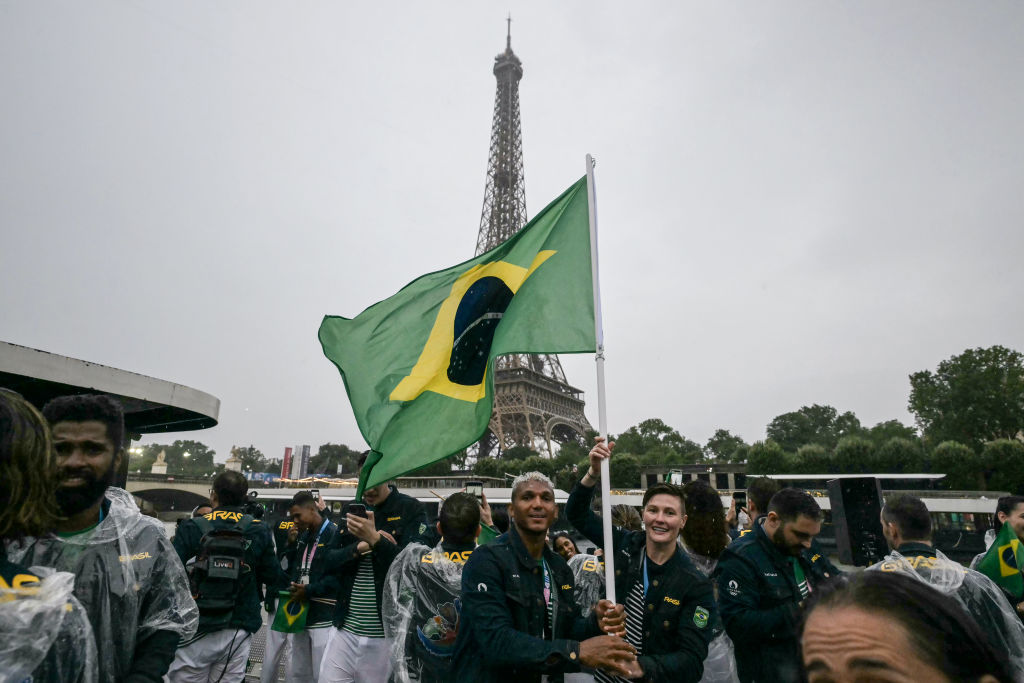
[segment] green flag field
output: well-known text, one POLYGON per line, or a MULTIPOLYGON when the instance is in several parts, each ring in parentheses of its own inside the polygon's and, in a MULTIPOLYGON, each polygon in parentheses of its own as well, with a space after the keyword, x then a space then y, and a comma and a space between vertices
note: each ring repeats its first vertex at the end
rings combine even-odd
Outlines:
POLYGON ((323 351, 340 371, 359 427, 372 452, 360 476, 360 491, 447 457, 476 442, 486 429, 492 412, 494 358, 513 353, 578 353, 595 351, 594 305, 586 178, 581 179, 558 197, 513 237, 492 250, 456 266, 419 277, 391 297, 371 306, 352 319, 326 315, 318 332, 323 351))

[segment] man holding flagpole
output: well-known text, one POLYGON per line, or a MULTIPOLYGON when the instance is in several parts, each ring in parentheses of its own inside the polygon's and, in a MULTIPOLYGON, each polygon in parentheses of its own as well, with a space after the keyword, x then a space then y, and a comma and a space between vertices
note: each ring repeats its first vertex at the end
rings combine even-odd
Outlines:
POLYGON ((478 683, 540 683, 542 677, 580 671, 581 665, 626 674, 635 661, 634 648, 621 637, 598 634, 622 632, 622 609, 605 599, 599 602, 592 615, 581 617, 574 594, 574 577, 564 560, 547 546, 544 538, 558 514, 552 482, 542 473, 528 472, 513 480, 511 509, 512 525, 507 533, 473 551, 462 573, 462 615, 453 658, 456 680, 478 683))
MULTIPOLYGON (((596 353, 600 434, 606 435, 604 391, 604 350, 599 289, 594 161, 588 154, 585 174, 504 243, 461 264, 419 277, 387 299, 374 304, 352 319, 326 315, 318 332, 324 354, 340 371, 360 430, 372 450, 361 472, 356 497, 394 478, 447 457, 475 443, 486 430, 493 411, 495 358, 506 353, 596 353)), ((543 533, 538 542, 526 519, 520 516, 508 533, 508 552, 525 562, 542 562, 543 533)), ((600 664, 623 672, 621 653, 602 641, 602 647, 560 651, 571 659, 593 656, 600 664)), ((605 563, 606 576, 614 576, 614 559, 610 554, 605 563)), ((516 655, 505 643, 499 653, 485 652, 486 656, 516 655)), ((606 581, 610 606, 614 601, 614 581, 606 581)), ((558 590, 572 589, 572 572, 558 590)), ((605 536, 611 536, 610 513, 606 518, 605 536)), ((518 582, 522 577, 514 572, 507 578, 518 582)), ((533 515, 526 504, 522 514, 533 515)))
MULTIPOLYGON (((647 489, 643 500, 644 531, 631 531, 615 528, 612 534, 612 549, 605 547, 606 556, 612 555, 620 569, 616 574, 616 595, 625 596, 626 638, 637 650, 638 656, 624 679, 669 680, 695 683, 701 679, 710 641, 722 628, 717 611, 712 584, 691 562, 676 542, 687 518, 681 488, 661 482, 647 489)), ((591 502, 601 471, 602 461, 609 458, 614 445, 599 437, 590 454, 590 468, 571 493, 565 507, 567 517, 578 531, 595 543, 604 544, 603 522, 591 509, 591 502)), ((603 682, 622 680, 599 671, 595 678, 603 682)))

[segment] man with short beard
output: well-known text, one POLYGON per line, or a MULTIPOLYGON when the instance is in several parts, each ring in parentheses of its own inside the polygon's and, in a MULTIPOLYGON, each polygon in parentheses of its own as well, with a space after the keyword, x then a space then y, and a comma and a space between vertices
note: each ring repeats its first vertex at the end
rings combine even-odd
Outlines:
POLYGON ((48 533, 57 520, 55 497, 55 458, 48 426, 41 414, 18 394, 0 387, 0 501, 5 501, 0 507, 0 681, 53 681, 87 683, 95 679, 97 668, 95 643, 86 613, 73 594, 75 575, 65 572, 56 572, 49 568, 25 567, 8 561, 3 550, 5 543, 18 541, 28 536, 48 533))
POLYGON ((741 682, 789 682, 802 680, 797 633, 804 601, 825 580, 840 573, 826 557, 812 550, 812 540, 821 530, 821 510, 811 495, 797 489, 786 488, 773 495, 767 507, 767 515, 755 523, 753 531, 730 544, 721 555, 716 571, 719 604, 726 631, 736 644, 736 658, 741 682))
POLYGON ((195 633, 199 613, 190 593, 186 574, 158 520, 140 514, 130 493, 110 485, 125 453, 123 411, 117 401, 102 395, 56 397, 42 410, 51 427, 58 470, 57 502, 61 516, 53 535, 29 539, 8 549, 9 559, 30 566, 47 566, 76 574, 75 594, 87 612, 95 636, 101 680, 136 683, 160 681, 173 660, 178 641, 195 633))

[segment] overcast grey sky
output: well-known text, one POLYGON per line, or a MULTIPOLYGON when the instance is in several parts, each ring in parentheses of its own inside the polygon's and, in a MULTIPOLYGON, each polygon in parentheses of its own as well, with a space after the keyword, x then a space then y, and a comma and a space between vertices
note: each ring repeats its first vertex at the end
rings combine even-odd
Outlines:
MULTIPOLYGON (((225 458, 231 446, 252 443, 272 458, 298 443, 363 445, 339 375, 321 353, 316 332, 323 314, 352 316, 424 273, 471 257, 480 221, 494 92, 493 57, 504 48, 506 11, 512 13, 512 47, 525 65, 520 91, 529 216, 584 174, 584 154, 596 156, 611 432, 656 415, 700 443, 721 426, 754 442, 774 416, 816 402, 855 412, 866 425, 895 417, 909 424, 907 376, 969 347, 1001 344, 1022 350, 1024 171, 1024 4, 1017 2, 513 2, 373 3, 321 2, 22 2, 0 2, 0 227, 0 336, 3 340, 182 383, 221 398, 220 424, 213 430, 157 437, 202 439, 225 458)), ((587 392, 589 419, 597 421, 593 356, 562 357, 569 380, 587 392)))

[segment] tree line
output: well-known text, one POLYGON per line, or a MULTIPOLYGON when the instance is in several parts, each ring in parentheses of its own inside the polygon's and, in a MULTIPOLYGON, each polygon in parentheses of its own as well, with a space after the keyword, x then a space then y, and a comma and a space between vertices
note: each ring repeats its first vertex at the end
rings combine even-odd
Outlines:
POLYGON ((946 475, 939 485, 951 490, 990 490, 1020 493, 1024 490, 1024 355, 999 345, 994 347, 969 349, 939 363, 935 371, 926 370, 911 374, 908 410, 915 415, 916 430, 891 419, 864 430, 853 413, 839 413, 829 406, 815 405, 776 417, 766 428, 767 439, 751 445, 747 453, 748 472, 771 474, 825 473, 846 474, 875 473, 941 473, 946 475))
MULTIPOLYGON (((690 439, 658 418, 647 419, 614 436, 616 455, 611 462, 611 485, 616 488, 638 488, 641 466, 710 463, 746 463, 748 472, 758 474, 946 473, 941 485, 948 489, 1024 492, 1024 355, 1001 346, 969 349, 939 363, 936 370, 911 373, 908 408, 915 417, 914 428, 893 419, 865 427, 852 411, 841 412, 830 405, 814 404, 776 416, 766 426, 766 439, 751 443, 721 427, 703 444, 690 439)), ((409 474, 422 476, 469 470, 477 476, 502 477, 536 469, 550 476, 559 488, 569 490, 588 465, 589 446, 582 442, 563 444, 555 457, 547 458, 524 446, 513 447, 469 465, 466 450, 409 474)), ((135 449, 128 469, 148 473, 160 450, 165 451, 169 475, 209 476, 224 469, 213 462, 214 452, 198 441, 188 440, 167 445, 155 444, 135 449)), ((320 446, 309 464, 309 472, 354 477, 360 450, 329 442, 320 446)), ((280 473, 281 458, 270 459, 252 445, 232 450, 243 462, 244 470, 280 473)), ((592 442, 593 433, 586 435, 586 444, 592 442)))
MULTIPOLYGON (((617 442, 616 457, 611 460, 611 485, 616 488, 639 487, 642 466, 711 463, 746 463, 748 472, 756 474, 794 474, 941 473, 946 475, 939 485, 950 490, 990 490, 1024 493, 1024 355, 1001 346, 967 350, 939 363, 936 370, 911 373, 908 408, 915 417, 914 428, 892 418, 867 428, 852 411, 841 412, 832 406, 815 404, 776 416, 766 425, 766 439, 749 444, 726 429, 718 429, 702 446, 656 418, 646 420, 611 438, 617 442)), ((581 444, 565 444, 555 459, 542 458, 525 448, 508 449, 500 460, 478 461, 473 470, 480 475, 499 476, 535 468, 552 477, 560 488, 570 488, 587 464, 586 450, 581 444)))

